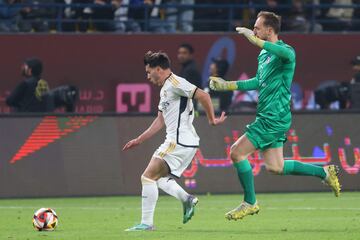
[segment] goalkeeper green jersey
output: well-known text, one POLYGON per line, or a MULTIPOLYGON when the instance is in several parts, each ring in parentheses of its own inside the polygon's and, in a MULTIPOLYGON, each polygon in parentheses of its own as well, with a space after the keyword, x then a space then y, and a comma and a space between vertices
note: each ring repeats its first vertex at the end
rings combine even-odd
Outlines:
POLYGON ((243 81, 237 81, 238 89, 241 90, 258 90, 259 92, 257 111, 257 117, 264 118, 268 120, 285 120, 282 118, 287 117, 291 120, 290 106, 291 102, 291 84, 293 77, 296 63, 295 60, 295 50, 291 47, 280 40, 275 43, 273 43, 266 41, 263 48, 258 57, 258 69, 255 78, 243 81))

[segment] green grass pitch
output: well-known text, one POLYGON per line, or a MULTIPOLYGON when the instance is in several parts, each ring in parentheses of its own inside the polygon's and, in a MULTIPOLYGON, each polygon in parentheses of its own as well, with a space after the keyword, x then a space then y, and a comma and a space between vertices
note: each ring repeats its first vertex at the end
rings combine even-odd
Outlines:
POLYGON ((250 216, 238 221, 227 221, 224 217, 224 213, 239 204, 241 195, 199 195, 200 201, 196 209, 195 215, 189 223, 182 225, 182 206, 175 198, 160 195, 155 214, 155 222, 156 232, 124 232, 124 229, 132 226, 140 221, 140 197, 110 197, 76 198, 26 199, 10 199, 0 200, 0 240, 33 240, 44 239, 69 240, 136 239, 170 240, 174 239, 197 240, 204 239, 208 240, 237 239, 250 240, 267 239, 296 239, 307 240, 314 239, 318 240, 329 239, 360 239, 360 192, 345 192, 338 198, 334 197, 332 193, 326 193, 259 194, 257 196, 261 209, 258 215, 250 216), (59 217, 59 227, 53 232, 38 232, 33 229, 31 220, 34 211, 41 207, 51 207, 56 211, 59 217))

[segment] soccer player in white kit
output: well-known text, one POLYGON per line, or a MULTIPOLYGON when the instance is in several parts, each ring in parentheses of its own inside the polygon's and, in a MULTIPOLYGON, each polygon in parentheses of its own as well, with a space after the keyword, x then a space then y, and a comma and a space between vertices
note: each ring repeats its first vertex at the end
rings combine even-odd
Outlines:
POLYGON ((162 87, 160 93, 160 101, 158 107, 158 115, 149 127, 141 135, 125 144, 123 150, 129 149, 141 144, 141 143, 150 138, 165 126, 166 128, 166 138, 164 143, 156 150, 141 177, 142 189, 142 216, 141 223, 125 231, 139 231, 154 230, 153 220, 154 212, 158 196, 158 188, 173 196, 182 202, 184 210, 183 214, 183 223, 189 222, 194 213, 194 208, 199 199, 187 193, 181 186, 177 184, 173 177, 179 178, 183 172, 191 162, 199 146, 199 138, 192 124, 194 117, 194 111, 192 99, 196 99, 203 107, 205 111, 210 125, 217 125, 223 123, 226 118, 224 111, 219 118, 215 117, 213 106, 209 94, 198 88, 185 79, 175 75, 170 68, 170 61, 166 53, 162 52, 154 52, 148 51, 143 58, 148 80, 154 84, 162 87))

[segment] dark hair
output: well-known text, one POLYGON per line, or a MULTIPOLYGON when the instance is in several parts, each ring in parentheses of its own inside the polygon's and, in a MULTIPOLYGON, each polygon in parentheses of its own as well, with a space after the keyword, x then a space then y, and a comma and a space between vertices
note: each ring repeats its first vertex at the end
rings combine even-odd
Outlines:
POLYGON ((26 59, 24 63, 31 69, 32 75, 32 76, 39 77, 41 76, 43 67, 42 62, 40 59, 36 58, 28 58, 30 59, 26 59))
POLYGON ((159 66, 160 67, 163 69, 167 69, 170 68, 170 60, 167 54, 161 51, 157 52, 148 51, 145 55, 144 58, 144 64, 145 66, 148 65, 152 68, 159 66))
POLYGON ((220 77, 224 77, 226 74, 228 70, 229 66, 229 64, 227 60, 223 59, 213 58, 212 60, 215 65, 216 65, 217 71, 217 75, 220 77))
POLYGON ((279 16, 272 12, 262 11, 260 11, 257 16, 257 18, 262 17, 264 18, 264 24, 265 26, 273 28, 273 29, 276 35, 277 34, 280 32, 281 24, 281 16, 279 16))
POLYGON ((194 49, 191 44, 187 43, 183 43, 178 47, 180 48, 184 48, 188 50, 190 54, 193 54, 194 53, 194 49))

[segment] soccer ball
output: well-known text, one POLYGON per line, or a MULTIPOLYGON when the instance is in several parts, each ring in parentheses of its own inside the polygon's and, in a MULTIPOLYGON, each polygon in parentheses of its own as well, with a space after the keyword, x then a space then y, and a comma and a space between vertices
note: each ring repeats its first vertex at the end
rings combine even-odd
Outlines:
POLYGON ((33 225, 36 230, 41 231, 53 231, 56 227, 58 224, 58 218, 56 213, 53 209, 49 208, 41 208, 34 213, 33 220, 33 225))

